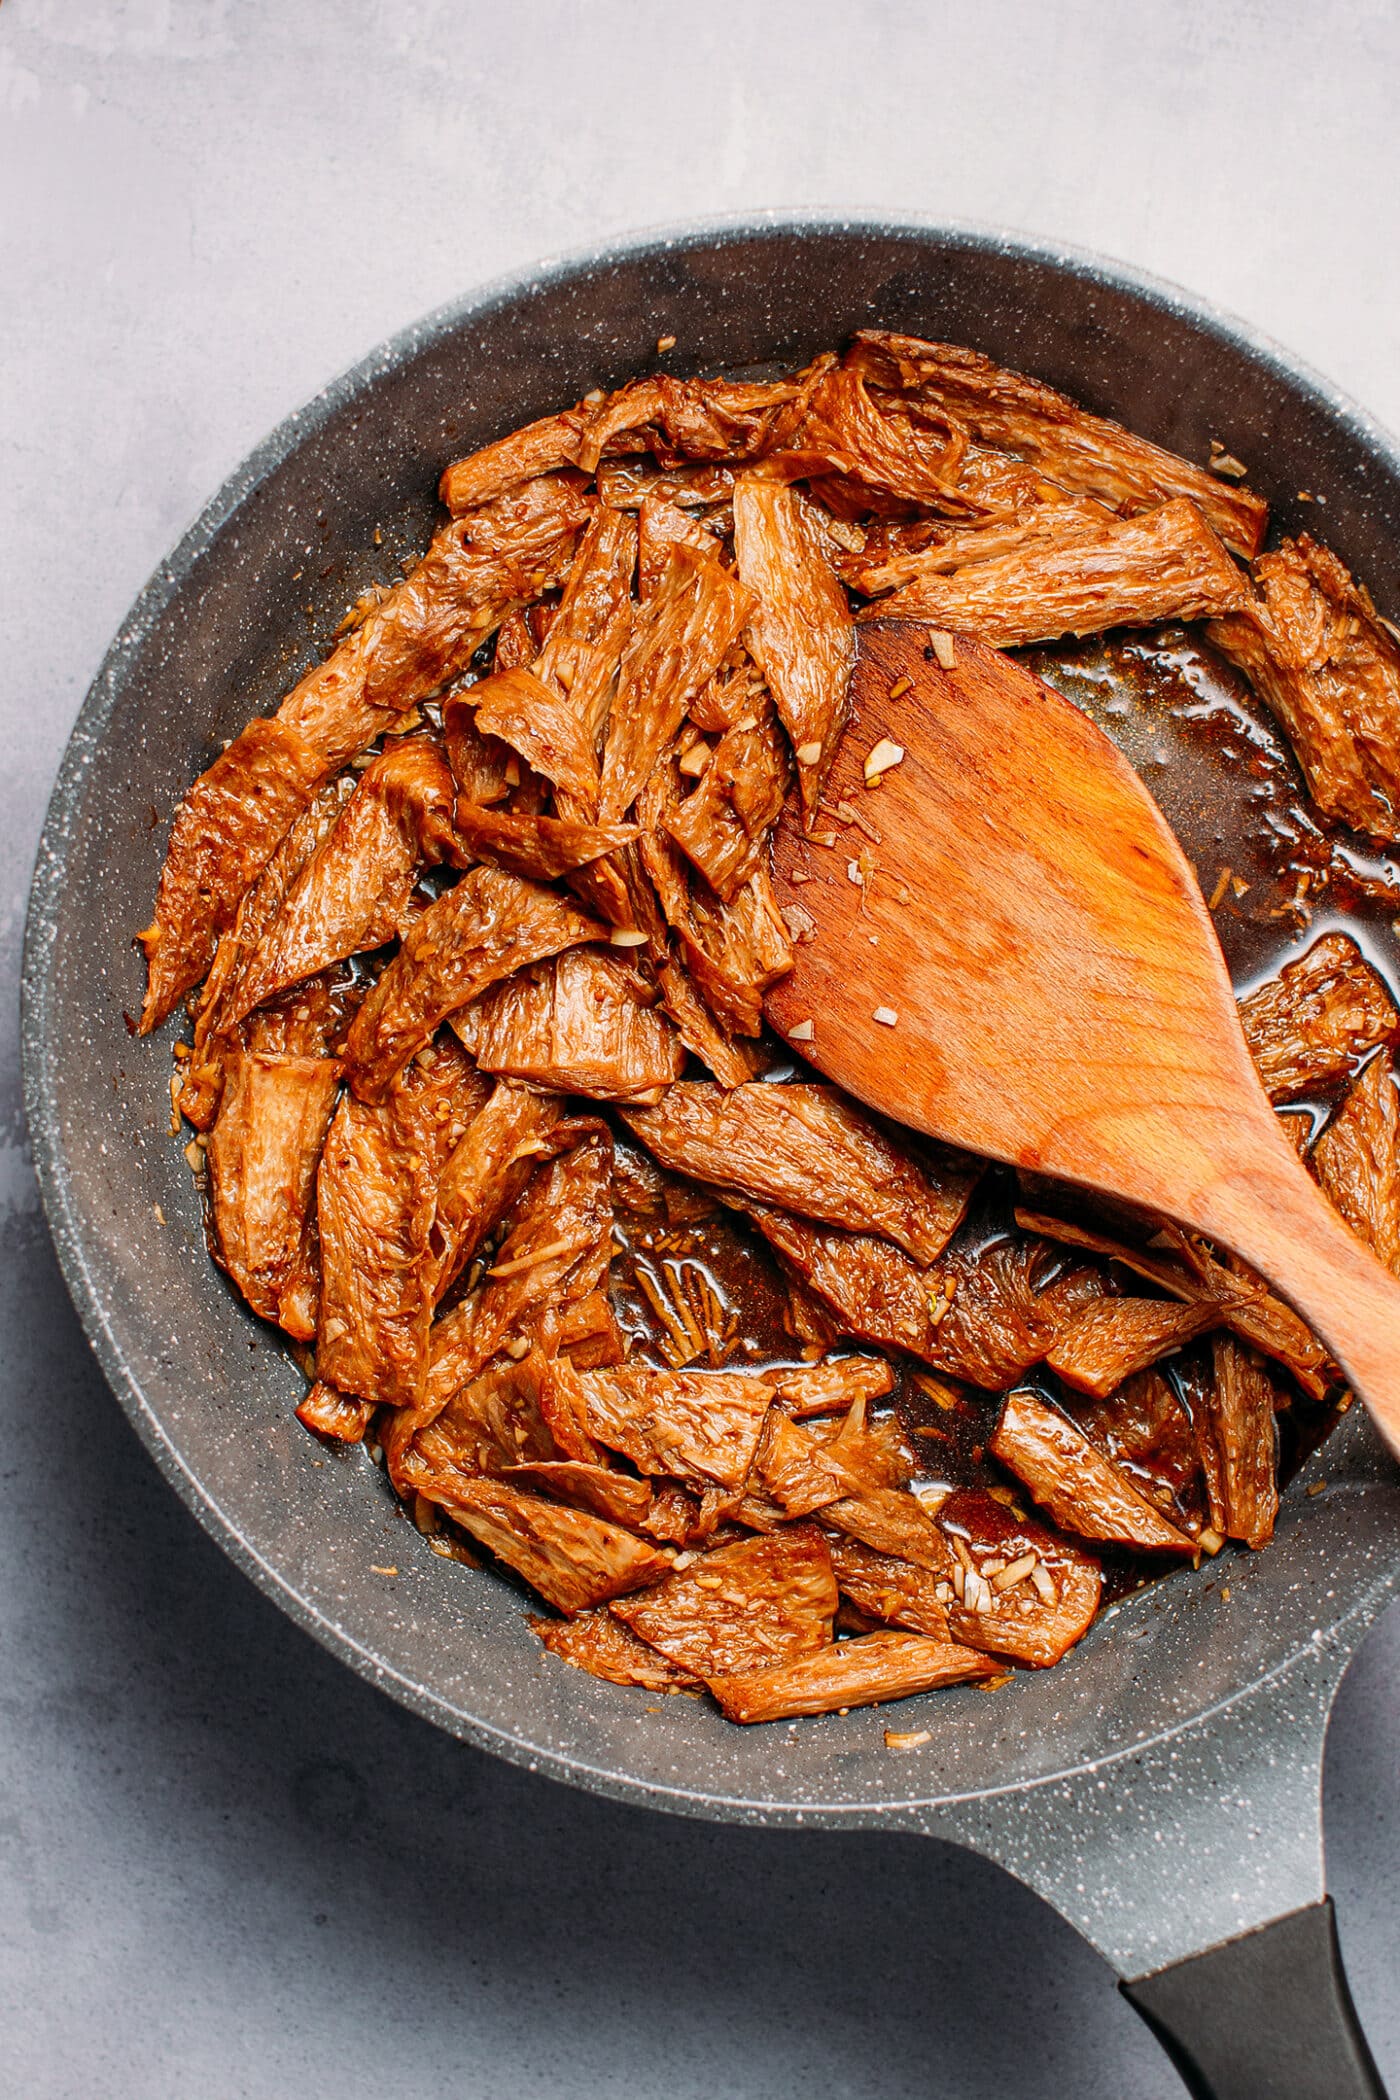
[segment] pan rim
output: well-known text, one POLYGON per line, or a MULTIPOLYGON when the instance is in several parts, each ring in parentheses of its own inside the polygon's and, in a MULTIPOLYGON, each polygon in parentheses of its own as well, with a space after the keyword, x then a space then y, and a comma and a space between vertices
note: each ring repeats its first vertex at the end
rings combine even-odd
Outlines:
MULTIPOLYGON (((41 1199, 67 1288, 103 1373, 156 1463, 204 1528, 273 1602, 338 1658, 417 1714, 506 1760, 600 1794, 709 1819, 914 1828, 931 1810, 1025 1792, 1104 1769, 1228 1710, 1291 1667, 1315 1644, 1309 1633, 1285 1657, 1234 1686, 1217 1701, 1097 1757, 1080 1758, 1049 1774, 896 1801, 754 1800, 663 1785, 503 1731, 414 1682, 359 1641, 257 1551, 194 1471, 146 1398, 90 1270, 83 1216, 73 1199, 60 1130, 45 1083, 51 1050, 51 970, 67 852, 95 749, 119 696, 123 666, 141 647, 212 544, 256 490, 357 395, 465 327, 533 293, 606 267, 668 253, 825 234, 904 239, 949 249, 1005 255, 1128 295, 1234 347, 1312 401, 1400 478, 1400 442, 1359 404, 1272 339, 1175 283, 1083 249, 994 226, 878 212, 775 209, 645 228, 500 274, 392 334, 290 413, 234 468, 150 577, 117 631, 76 717, 47 807, 28 904, 21 984, 21 1048, 25 1106, 41 1199)), ((1327 1630, 1329 1640, 1353 1645, 1400 1577, 1400 1545, 1390 1568, 1352 1595, 1327 1630)))

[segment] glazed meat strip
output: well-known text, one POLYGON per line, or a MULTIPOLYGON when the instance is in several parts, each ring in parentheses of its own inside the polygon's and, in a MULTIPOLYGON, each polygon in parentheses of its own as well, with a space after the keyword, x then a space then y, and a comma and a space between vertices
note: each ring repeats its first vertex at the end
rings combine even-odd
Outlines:
POLYGON ((743 1373, 666 1370, 643 1364, 581 1373, 557 1364, 552 1374, 574 1415, 591 1437, 626 1456, 645 1476, 667 1476, 703 1487, 741 1488, 748 1475, 773 1395, 763 1380, 743 1373))
POLYGON ((457 848, 467 860, 489 864, 522 878, 540 882, 554 881, 633 842, 639 835, 638 826, 627 824, 601 826, 539 814, 519 814, 478 807, 462 797, 457 803, 454 828, 457 848))
POLYGON ((967 446, 966 432, 939 410, 912 396, 872 393, 860 363, 847 360, 829 370, 817 386, 794 445, 829 454, 834 464, 869 489, 903 503, 922 505, 960 517, 974 508, 957 488, 959 471, 967 446))
POLYGON ((230 1003, 234 1021, 300 981, 356 953, 381 946, 399 934, 418 869, 452 858, 455 784, 436 739, 412 735, 394 742, 372 760, 330 831, 301 870, 278 913, 244 967, 230 1003))
POLYGON ((643 501, 652 494, 683 509, 705 511, 729 502, 736 477, 734 469, 719 463, 694 463, 662 468, 638 458, 620 458, 602 463, 595 479, 601 503, 621 511, 639 511, 643 501))
POLYGON ((556 1128, 553 1137, 575 1139, 558 1157, 540 1161, 508 1216, 508 1227, 479 1289, 446 1312, 433 1329, 425 1406, 434 1412, 505 1346, 524 1352, 543 1319, 591 1295, 607 1276, 612 1252, 611 1142, 606 1130, 577 1124, 572 1132, 556 1128))
POLYGON ((685 546, 701 558, 717 556, 718 550, 713 526, 656 494, 650 494, 643 499, 638 515, 638 547, 637 584, 638 600, 644 605, 662 582, 674 547, 685 546))
MULTIPOLYGON (((580 543, 547 638, 534 667, 540 681, 567 697, 596 753, 610 709, 618 669, 631 632, 634 612, 631 593, 638 552, 638 528, 633 518, 602 507, 580 543)), ((571 803, 558 811, 561 816, 578 815, 571 803)))
POLYGON ((574 463, 578 442, 586 417, 577 409, 537 419, 446 467, 438 490, 444 507, 455 517, 484 506, 527 481, 553 474, 574 463))
POLYGON ((483 1477, 434 1484, 425 1490, 429 1500, 441 1503, 451 1517, 559 1611, 573 1615, 670 1577, 671 1559, 656 1547, 606 1520, 483 1477))
POLYGON ((940 1255, 964 1217, 972 1191, 984 1171, 983 1162, 948 1152, 930 1153, 928 1167, 922 1166, 834 1088, 807 1084, 750 1084, 728 1090, 698 1081, 671 1086, 659 1106, 625 1111, 624 1120, 664 1167, 743 1196, 851 1231, 880 1234, 926 1266, 940 1255))
POLYGON ((145 1033, 159 1025, 208 968, 217 937, 230 925, 241 897, 321 782, 459 670, 513 604, 529 602, 562 567, 590 511, 576 479, 536 483, 534 501, 510 500, 443 529, 410 575, 385 595, 324 662, 302 678, 271 721, 252 722, 193 786, 176 813, 151 925, 139 936, 148 962, 148 987, 140 1025, 145 1033))
POLYGON ((319 1375, 336 1389, 386 1406, 412 1407, 422 1398, 437 1271, 430 1241, 439 1175, 484 1100, 484 1085, 462 1052, 445 1039, 428 1063, 420 1059, 374 1104, 343 1095, 327 1136, 318 1176, 316 1199, 323 1275, 316 1361, 319 1375))
POLYGON ((791 943, 766 866, 761 865, 726 904, 701 877, 690 878, 671 838, 662 828, 680 801, 675 763, 659 768, 638 802, 638 817, 644 828, 638 851, 653 893, 677 939, 680 961, 724 1034, 758 1036, 763 1026, 762 996, 793 964, 791 943))
POLYGON ((306 1342, 315 1335, 319 1284, 311 1241, 317 1169, 338 1088, 339 1070, 335 1059, 234 1052, 228 1058, 221 1104, 207 1144, 211 1248, 254 1311, 306 1342))
POLYGON ((1213 1347, 1213 1374, 1200 1427, 1202 1456, 1213 1528, 1226 1537, 1239 1539, 1257 1549, 1272 1537, 1279 1502, 1274 1387, 1256 1356, 1231 1335, 1216 1334, 1213 1347))
POLYGON ((952 1639, 1035 1668, 1052 1667, 1090 1628, 1100 1601, 1103 1580, 1099 1561, 1080 1547, 1010 1509, 981 1489, 960 1489, 946 1498, 938 1509, 937 1522, 955 1557, 948 1613, 952 1639))
POLYGON ((290 727, 275 719, 250 723, 190 788, 175 814, 151 923, 137 936, 148 965, 148 983, 139 1027, 146 1035, 166 1020, 182 997, 206 974, 219 936, 231 925, 241 898, 269 860, 283 836, 307 808, 330 768, 321 752, 290 727))
POLYGON ((1180 1529, 1197 1538, 1205 1525, 1204 1483, 1194 1425, 1175 1386, 1161 1371, 1149 1370, 1132 1377, 1103 1401, 1073 1401, 1065 1410, 1088 1439, 1153 1507, 1180 1529))
POLYGON ((836 1329, 884 1346, 922 1357, 933 1345, 935 1323, 930 1310, 930 1280, 926 1271, 886 1240, 814 1224, 779 1209, 750 1201, 745 1209, 780 1259, 835 1317, 836 1329))
POLYGON ((987 560, 1029 555, 1048 546, 1095 539, 1113 522, 1114 512, 1090 498, 1076 499, 1046 483, 1036 481, 1033 494, 1012 493, 1013 512, 983 522, 940 526, 916 545, 879 551, 873 561, 867 549, 842 561, 841 572, 863 595, 874 597, 931 579, 943 578, 987 560))
POLYGON ((997 1675, 998 1665, 985 1655, 949 1642, 909 1633, 879 1632, 837 1643, 807 1658, 748 1673, 709 1676, 706 1685, 729 1720, 745 1724, 828 1713, 890 1701, 956 1684, 976 1682, 997 1675))
POLYGON ((669 954, 655 966, 663 1003, 686 1049, 699 1059, 723 1087, 742 1085, 763 1065, 758 1045, 737 1040, 720 1028, 681 964, 669 954))
MULTIPOLYGON (((772 708, 765 704, 760 714, 747 716, 724 734, 712 749, 703 743, 696 747, 704 763, 698 784, 665 818, 666 829, 722 902, 730 902, 764 864, 769 834, 782 808, 789 784, 789 762, 772 708)), ((680 760, 681 771, 686 769, 690 754, 680 760)))
POLYGON ((296 1418, 309 1430, 335 1443, 352 1444, 363 1440, 376 1411, 373 1403, 340 1393, 322 1381, 317 1381, 309 1389, 305 1397, 295 1410, 296 1418))
POLYGON ((830 1538, 831 1557, 840 1592, 867 1618, 943 1641, 949 1640, 947 1607, 950 1600, 951 1582, 929 1570, 878 1552, 855 1539, 839 1535, 830 1538))
POLYGON ((615 451, 649 451, 664 468, 692 461, 734 462, 755 458, 781 442, 794 417, 785 410, 800 414, 812 382, 805 373, 775 382, 744 382, 724 378, 683 380, 662 374, 631 382, 606 398, 592 413, 577 451, 578 464, 593 474, 606 454, 615 451))
POLYGON ((853 1354, 822 1363, 771 1373, 775 1395, 797 1421, 845 1410, 858 1400, 883 1397, 893 1389, 896 1374, 885 1358, 853 1354))
POLYGON ((1225 543, 1247 559, 1259 552, 1267 526, 1267 505, 1245 487, 1229 485, 1169 451, 1107 419, 1094 416, 1045 383, 1001 367, 972 349, 880 331, 861 331, 849 356, 877 383, 915 396, 964 427, 983 445, 1016 455, 1070 490, 1093 496, 1130 515, 1178 496, 1192 499, 1225 543))
POLYGON ((1003 649, 1069 634, 1088 635, 1121 625, 1154 625, 1163 621, 1214 618, 1239 604, 1245 589, 1243 577, 1194 504, 1182 498, 1128 520, 1108 519, 1099 533, 1080 537, 1032 539, 1012 553, 974 563, 947 576, 924 574, 868 609, 862 618, 912 618, 949 631, 968 633, 1003 649))
POLYGON ((1388 1057, 1378 1054, 1353 1081, 1312 1151, 1312 1167, 1325 1193, 1348 1224, 1394 1274, 1400 1275, 1400 1107, 1388 1057))
POLYGON ((1070 1388, 1102 1399, 1128 1378, 1220 1322, 1220 1305, 1207 1299, 1193 1304, 1151 1299, 1107 1297, 1083 1308, 1053 1340, 1044 1360, 1070 1388))
POLYGON ((1160 1513, 1065 1414, 1034 1392, 1022 1390, 1009 1393, 988 1450, 1017 1477, 1058 1526, 1081 1537, 1125 1545, 1139 1550, 1192 1552, 1195 1542, 1160 1513))
POLYGON ((487 992, 482 1001, 476 1056, 481 1069, 561 1092, 620 1101, 655 1100, 685 1069, 684 1047, 664 1013, 655 1006, 656 993, 623 956, 593 948, 575 948, 521 972, 487 992))
POLYGON ((230 1050, 239 1046, 239 1032, 231 1020, 233 1001, 243 969, 277 915, 300 872, 334 826, 354 786, 353 778, 342 778, 323 787, 302 815, 292 824, 239 905, 232 927, 221 935, 195 1010, 195 1025, 178 1104, 180 1113, 198 1129, 207 1130, 217 1109, 223 1081, 224 1059, 230 1050))
POLYGON ((611 1611, 605 1608, 582 1613, 570 1620, 530 1619, 529 1624, 545 1648, 568 1664, 614 1684, 636 1687, 657 1693, 699 1688, 699 1680, 690 1672, 673 1663, 626 1627, 611 1611))
POLYGON ((603 760, 600 817, 606 823, 623 818, 683 723, 688 705, 719 668, 749 617, 751 594, 711 556, 681 545, 673 548, 661 582, 634 620, 631 636, 622 655, 603 760))
POLYGON ((838 1597, 829 1551, 816 1530, 793 1526, 773 1536, 748 1540, 711 1551, 644 1594, 613 1604, 614 1615, 669 1660, 698 1677, 762 1670, 829 1646, 838 1597))
POLYGON ((438 1263, 436 1293, 440 1298, 520 1196, 566 1111, 562 1099, 503 1079, 498 1080, 444 1165, 438 1186, 431 1242, 438 1263))
POLYGON ((1255 592, 1207 629, 1208 640, 1245 673, 1286 732, 1315 803, 1330 819, 1394 844, 1400 841, 1400 648, 1391 629, 1378 619, 1369 595, 1328 549, 1305 534, 1260 557, 1254 566, 1255 592))
POLYGON ((420 915, 360 1008, 346 1040, 346 1064, 352 1086, 363 1101, 381 1100, 396 1073, 416 1054, 448 1016, 471 1004, 487 987, 535 961, 582 942, 600 938, 604 930, 552 890, 487 867, 477 867, 420 915))
POLYGON ((1394 1040, 1400 1019, 1385 983, 1348 935, 1331 932, 1240 1002, 1239 1015, 1247 1043, 1265 1088, 1273 1102, 1282 1102, 1319 1091, 1351 1076, 1367 1055, 1394 1040))
POLYGON ((855 658, 854 631, 845 593, 834 572, 813 510, 798 493, 775 482, 745 476, 736 485, 734 495, 734 543, 738 575, 757 601, 749 631, 752 650, 795 752, 804 811, 812 813, 847 716, 850 678, 855 658))
POLYGON ((509 746, 534 770, 569 798, 571 806, 596 815, 599 793, 599 770, 591 735, 568 698, 544 683, 533 671, 522 667, 497 671, 469 691, 468 703, 474 703, 477 732, 509 746))

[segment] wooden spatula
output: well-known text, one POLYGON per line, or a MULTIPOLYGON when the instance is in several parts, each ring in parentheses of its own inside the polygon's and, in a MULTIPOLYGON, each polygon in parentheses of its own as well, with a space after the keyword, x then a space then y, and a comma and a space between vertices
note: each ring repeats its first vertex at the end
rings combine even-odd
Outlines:
POLYGON ((813 843, 786 818, 774 854, 779 901, 810 916, 793 971, 768 996, 769 1018, 825 1074, 880 1113, 981 1154, 1098 1189, 1162 1212, 1237 1251, 1287 1297, 1332 1350, 1394 1451, 1400 1456, 1400 1288, 1323 1199, 1281 1132, 1245 1046, 1227 971, 1191 867, 1134 768, 1088 718, 1010 659, 966 637, 931 639, 927 626, 889 620, 860 627, 852 715, 823 796, 828 808, 844 797, 879 836, 839 823, 836 846, 813 843), (884 739, 904 752, 867 793, 865 764, 884 739))

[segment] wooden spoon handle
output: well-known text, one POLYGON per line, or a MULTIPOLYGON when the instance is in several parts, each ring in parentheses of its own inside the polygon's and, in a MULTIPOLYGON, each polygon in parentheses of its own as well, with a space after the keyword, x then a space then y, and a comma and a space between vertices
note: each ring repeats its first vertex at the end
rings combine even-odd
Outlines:
POLYGON ((1287 1298, 1334 1354, 1357 1395, 1368 1408, 1392 1453, 1400 1459, 1400 1282, 1381 1265, 1333 1209, 1302 1166, 1292 1157, 1270 1162, 1268 1174, 1231 1177, 1216 1187, 1209 1201, 1211 1217, 1199 1221, 1207 1231, 1235 1249, 1287 1298))

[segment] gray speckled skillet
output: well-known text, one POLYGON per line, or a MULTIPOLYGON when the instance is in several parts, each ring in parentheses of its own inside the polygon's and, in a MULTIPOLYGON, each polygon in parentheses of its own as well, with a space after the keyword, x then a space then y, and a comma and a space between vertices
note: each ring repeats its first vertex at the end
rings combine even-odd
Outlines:
POLYGON ((867 323, 965 342, 1040 375, 1194 458, 1216 434, 1246 459, 1285 530, 1299 522, 1298 488, 1325 498, 1327 535, 1360 573, 1384 585, 1400 564, 1400 449, 1362 414, 1280 352, 1169 287, 1099 261, 992 234, 918 224, 779 217, 643 237, 492 285, 402 333, 286 422, 227 483, 139 598, 82 708, 49 809, 31 896, 24 978, 25 1097, 43 1196, 68 1284, 104 1371, 158 1463, 210 1532, 273 1599, 355 1669, 445 1728, 534 1770, 660 1809, 733 1820, 900 1828, 954 1838, 1000 1862, 1055 1904, 1113 1963, 1198 2093, 1344 2099, 1381 2090, 1351 2017, 1323 1888, 1319 1781, 1327 1712, 1350 1655, 1400 1579, 1400 1491, 1359 1409, 1288 1493, 1273 1549, 1176 1577, 1120 1607, 1053 1673, 1021 1675, 993 1697, 961 1688, 900 1706, 897 1726, 931 1731, 916 1754, 890 1754, 879 1711, 745 1731, 685 1697, 656 1702, 542 1661, 513 1589, 429 1555, 362 1454, 330 1458, 291 1418, 301 1381, 274 1338, 239 1307, 204 1253, 198 1202, 169 1125, 165 1041, 133 1042, 122 1018, 140 1004, 141 972, 130 939, 153 894, 171 809, 223 739, 278 701, 352 594, 426 537, 444 460, 581 394, 651 367, 658 334, 677 335, 679 371, 796 361, 867 323), (1328 1493, 1305 1498, 1324 1463, 1328 1493))

